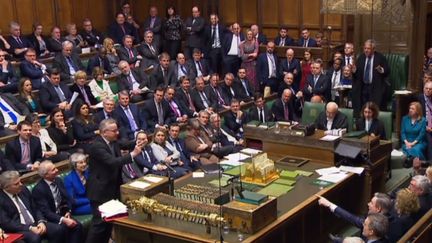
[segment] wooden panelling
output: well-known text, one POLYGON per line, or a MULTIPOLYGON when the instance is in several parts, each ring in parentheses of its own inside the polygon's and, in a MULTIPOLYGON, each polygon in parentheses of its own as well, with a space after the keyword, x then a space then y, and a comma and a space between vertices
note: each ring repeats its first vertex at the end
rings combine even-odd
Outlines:
POLYGON ((220 14, 222 20, 226 23, 230 23, 231 24, 240 20, 238 18, 237 1, 233 0, 220 0, 219 7, 220 5, 219 16, 220 14))
POLYGON ((71 2, 73 1, 65 0, 59 0, 61 1, 56 1, 56 9, 55 9, 57 16, 57 22, 56 24, 63 30, 69 22, 70 24, 72 20, 72 4, 71 2))
MULTIPOLYGON (((77 28, 81 28, 82 22, 83 19, 89 16, 91 16, 90 12, 89 3, 92 2, 98 2, 100 5, 100 1, 96 1, 78 0, 74 0, 73 2, 72 0, 73 7, 72 18, 72 22, 76 24, 77 26, 77 28)), ((96 13, 100 13, 98 12, 97 12, 93 9, 91 9, 91 12, 96 13)))
POLYGON ((16 20, 21 26, 21 31, 24 33, 29 33, 32 31, 32 27, 33 21, 35 18, 35 11, 33 11, 35 6, 34 5, 34 1, 32 0, 18 0, 20 1, 15 1, 17 12, 16 20), (21 8, 18 6, 28 6, 28 8, 21 8))
POLYGON ((250 25, 258 23, 258 19, 257 2, 259 0, 240 0, 240 9, 242 9, 242 21, 243 25, 245 25, 249 27, 250 25))
POLYGON ((34 21, 35 22, 39 22, 43 27, 43 33, 47 35, 51 32, 50 31, 51 27, 55 25, 56 21, 55 19, 54 2, 53 0, 35 0, 35 9, 36 17, 34 21))
POLYGON ((278 1, 271 1, 271 3, 268 1, 262 1, 261 7, 262 21, 263 21, 262 25, 264 26, 273 25, 277 25, 279 24, 278 17, 278 12, 276 11, 278 7, 278 1))
MULTIPOLYGON (((106 0, 91 0, 93 1, 89 1, 88 5, 91 12, 98 13, 97 15, 92 15, 91 13, 88 17, 92 20, 92 23, 93 27, 99 31, 103 31, 104 32, 106 31, 109 24, 114 21, 114 17, 115 13, 114 12, 113 5, 111 4, 106 4, 106 0)), ((82 19, 80 20, 76 20, 77 27, 81 29, 82 23, 82 19)))
POLYGON ((8 35, 9 33, 9 25, 10 21, 15 20, 16 20, 13 15, 13 11, 12 0, 1 0, 0 3, 1 15, 2 21, 0 21, 0 30, 2 30, 2 35, 8 35))
POLYGON ((281 24, 290 26, 293 25, 299 25, 301 21, 300 20, 299 2, 302 2, 298 0, 280 0, 281 4, 279 8, 277 9, 279 13, 283 12, 280 16, 281 22, 281 24))
POLYGON ((309 1, 302 1, 303 6, 302 7, 302 17, 303 21, 302 25, 309 28, 319 28, 320 26, 320 0, 311 0, 309 1))
POLYGON ((342 27, 342 16, 337 14, 324 14, 323 18, 324 22, 323 20, 324 27, 331 26, 334 28, 334 27, 338 27, 338 28, 342 27))

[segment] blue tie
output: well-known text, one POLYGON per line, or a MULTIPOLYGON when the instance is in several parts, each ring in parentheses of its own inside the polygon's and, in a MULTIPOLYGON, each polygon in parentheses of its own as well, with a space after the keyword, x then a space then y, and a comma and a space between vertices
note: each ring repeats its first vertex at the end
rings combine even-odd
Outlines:
POLYGON ((16 115, 15 115, 13 111, 9 110, 3 103, 4 102, 0 102, 0 108, 9 115, 12 120, 15 124, 18 124, 18 119, 16 115))
POLYGON ((369 84, 371 83, 370 76, 370 71, 371 61, 371 57, 367 57, 365 70, 364 75, 364 80, 363 78, 364 83, 369 84))

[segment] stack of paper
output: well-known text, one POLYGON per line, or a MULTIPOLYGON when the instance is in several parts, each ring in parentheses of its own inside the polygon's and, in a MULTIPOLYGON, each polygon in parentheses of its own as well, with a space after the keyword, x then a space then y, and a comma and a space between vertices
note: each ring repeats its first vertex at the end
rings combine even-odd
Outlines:
POLYGON ((262 152, 261 150, 249 148, 244 148, 246 149, 243 149, 239 152, 250 155, 255 155, 262 152))
POLYGON ((251 157, 252 156, 241 153, 233 153, 231 154, 230 154, 224 157, 226 159, 230 161, 237 161, 237 162, 251 157))
POLYGON ((98 209, 101 214, 101 217, 104 218, 112 218, 118 216, 122 216, 127 215, 127 206, 119 201, 117 200, 111 200, 99 206, 98 209))
POLYGON ((332 167, 328 167, 330 168, 317 169, 316 172, 320 175, 322 176, 317 179, 320 180, 335 183, 337 183, 341 181, 347 177, 349 175, 345 172, 340 170, 340 168, 332 167))

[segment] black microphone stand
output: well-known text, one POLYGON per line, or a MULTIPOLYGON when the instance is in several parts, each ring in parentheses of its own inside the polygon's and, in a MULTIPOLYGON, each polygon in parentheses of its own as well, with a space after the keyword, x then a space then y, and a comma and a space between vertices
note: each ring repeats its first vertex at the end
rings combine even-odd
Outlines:
POLYGON ((161 163, 167 167, 167 173, 169 185, 169 195, 174 196, 174 181, 171 173, 176 173, 176 170, 168 163, 164 161, 161 163))
MULTIPOLYGON (((222 187, 221 182, 222 172, 222 168, 220 162, 218 162, 218 174, 219 198, 222 198, 222 187)), ((216 146, 219 152, 221 148, 220 141, 220 127, 216 132, 216 136, 214 136, 214 142, 216 142, 216 146)), ((221 222, 219 225, 219 241, 222 243, 224 242, 223 233, 223 227, 221 222)), ((220 204, 219 207, 219 212, 221 219, 223 216, 223 211, 222 204, 220 204)))

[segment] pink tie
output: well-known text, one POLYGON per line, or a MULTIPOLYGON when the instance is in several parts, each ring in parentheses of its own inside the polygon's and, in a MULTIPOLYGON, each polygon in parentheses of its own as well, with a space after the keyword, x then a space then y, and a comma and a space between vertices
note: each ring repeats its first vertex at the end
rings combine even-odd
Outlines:
POLYGON ((20 163, 23 164, 28 164, 30 161, 30 152, 29 143, 27 142, 23 142, 21 145, 23 146, 22 150, 22 154, 20 163))

